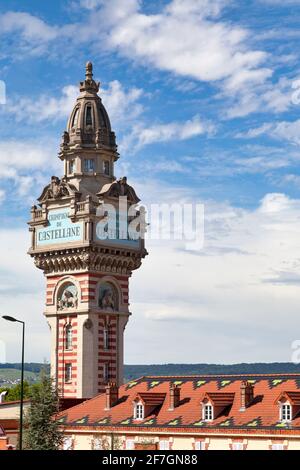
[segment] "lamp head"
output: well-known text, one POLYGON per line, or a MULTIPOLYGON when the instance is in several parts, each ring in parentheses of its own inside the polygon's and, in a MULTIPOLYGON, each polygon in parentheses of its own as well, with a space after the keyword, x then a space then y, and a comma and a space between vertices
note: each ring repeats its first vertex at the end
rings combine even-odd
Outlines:
POLYGON ((2 317, 2 318, 8 321, 15 322, 19 321, 13 317, 9 316, 5 316, 7 315, 3 316, 2 317))

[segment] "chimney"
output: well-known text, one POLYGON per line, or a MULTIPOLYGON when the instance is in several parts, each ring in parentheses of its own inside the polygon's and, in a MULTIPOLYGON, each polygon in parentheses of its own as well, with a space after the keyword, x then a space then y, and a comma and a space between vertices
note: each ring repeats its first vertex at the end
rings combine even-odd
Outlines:
POLYGON ((253 400, 254 396, 254 388, 252 384, 251 384, 247 381, 242 381, 240 389, 240 411, 245 411, 246 409, 253 400))
POLYGON ((117 403, 119 396, 119 392, 118 387, 115 382, 109 382, 107 386, 105 387, 106 399, 106 403, 105 410, 109 410, 117 403))
POLYGON ((179 404, 180 400, 180 387, 174 384, 171 384, 170 387, 170 396, 169 407, 169 411, 173 411, 179 404))

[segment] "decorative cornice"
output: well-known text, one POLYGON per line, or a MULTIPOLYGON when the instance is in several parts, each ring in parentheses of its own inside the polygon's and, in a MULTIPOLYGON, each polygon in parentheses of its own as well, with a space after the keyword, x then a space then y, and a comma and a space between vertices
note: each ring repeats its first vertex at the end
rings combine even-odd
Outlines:
POLYGON ((83 247, 73 249, 57 250, 54 252, 46 252, 42 253, 28 252, 34 259, 35 266, 44 271, 45 274, 56 273, 66 273, 76 271, 96 271, 108 273, 114 273, 130 275, 132 271, 139 268, 141 264, 141 260, 148 254, 146 250, 138 252, 118 250, 118 254, 116 254, 116 250, 107 248, 101 249, 83 247))

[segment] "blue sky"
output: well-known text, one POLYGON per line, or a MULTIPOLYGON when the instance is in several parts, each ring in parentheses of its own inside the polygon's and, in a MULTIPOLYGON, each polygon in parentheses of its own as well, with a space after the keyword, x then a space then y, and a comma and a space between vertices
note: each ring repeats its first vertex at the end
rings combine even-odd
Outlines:
MULTIPOLYGON (((25 253, 29 244, 26 226, 30 207, 52 174, 61 175, 62 169, 57 154, 61 135, 78 92, 77 83, 83 78, 85 61, 93 61, 95 78, 101 81, 101 94, 116 133, 121 157, 116 167, 116 176, 126 175, 145 203, 189 201, 204 203, 206 216, 205 246, 201 253, 189 253, 178 243, 148 243, 149 255, 142 269, 133 276, 131 294, 132 319, 126 333, 126 361, 130 363, 157 362, 195 362, 286 361, 291 359, 291 344, 297 337, 300 272, 300 247, 298 232, 300 209, 299 185, 300 103, 299 35, 300 1, 170 0, 166 1, 106 0, 5 2, 0 0, 0 79, 6 83, 7 103, 0 106, 0 182, 1 243, 0 292, 2 308, 26 316, 31 326, 29 360, 41 360, 49 355, 49 335, 43 316, 43 277, 25 253), (173 347, 180 335, 181 351, 173 347), (173 332, 166 340, 165 330, 173 332)), ((17 360, 16 339, 11 326, 1 324, 0 337, 7 345, 7 361, 17 360)))

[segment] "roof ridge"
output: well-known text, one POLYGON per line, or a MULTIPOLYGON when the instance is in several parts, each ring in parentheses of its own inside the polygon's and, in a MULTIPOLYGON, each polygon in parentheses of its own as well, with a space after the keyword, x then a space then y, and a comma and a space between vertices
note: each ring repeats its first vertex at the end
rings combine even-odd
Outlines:
POLYGON ((215 377, 219 378, 228 377, 259 377, 290 376, 300 376, 300 372, 292 372, 286 373, 268 373, 267 374, 261 373, 253 373, 245 374, 247 373, 239 374, 204 374, 182 375, 152 375, 144 376, 135 380, 146 379, 174 379, 187 378, 210 377, 215 377))

